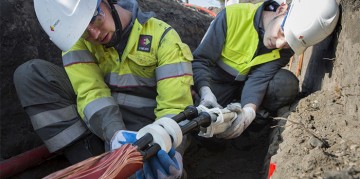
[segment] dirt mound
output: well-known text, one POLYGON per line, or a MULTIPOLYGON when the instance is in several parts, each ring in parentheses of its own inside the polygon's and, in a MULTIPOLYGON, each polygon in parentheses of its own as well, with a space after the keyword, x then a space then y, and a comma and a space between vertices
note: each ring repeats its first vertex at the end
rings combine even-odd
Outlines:
MULTIPOLYGON (((274 136, 274 140, 273 147, 279 147, 276 155, 272 157, 272 161, 278 165, 273 178, 360 178, 360 120, 360 60, 360 2, 355 0, 344 0, 340 2, 342 13, 337 34, 337 41, 334 59, 323 58, 311 59, 317 61, 308 65, 331 63, 331 71, 322 71, 322 74, 318 74, 321 78, 319 82, 315 80, 322 90, 314 93, 300 101, 294 112, 292 112, 284 126, 277 129, 278 132, 284 130, 280 136, 274 136), (281 142, 280 146, 277 146, 277 142, 281 142)), ((303 83, 308 89, 317 77, 315 71, 312 75, 312 79, 308 77, 303 83)), ((312 68, 316 71, 317 66, 308 66, 308 70, 312 68)))
POLYGON ((138 0, 140 6, 143 11, 152 11, 156 13, 156 17, 166 22, 172 26, 179 34, 184 42, 188 44, 192 51, 197 47, 206 31, 210 23, 213 18, 208 15, 203 14, 195 11, 189 8, 184 7, 175 1, 169 0, 138 0))
MULTIPOLYGON (((284 132, 282 134, 283 141, 279 147, 278 154, 272 157, 273 162, 277 164, 277 171, 274 175, 274 178, 296 177, 301 178, 316 178, 320 177, 327 178, 335 177, 346 178, 356 178, 360 177, 360 147, 359 128, 360 130, 359 116, 344 110, 344 106, 346 100, 341 91, 321 91, 315 93, 300 101, 295 111, 289 117, 286 123, 284 132)), ((359 104, 359 93, 357 99, 355 106, 359 104)))

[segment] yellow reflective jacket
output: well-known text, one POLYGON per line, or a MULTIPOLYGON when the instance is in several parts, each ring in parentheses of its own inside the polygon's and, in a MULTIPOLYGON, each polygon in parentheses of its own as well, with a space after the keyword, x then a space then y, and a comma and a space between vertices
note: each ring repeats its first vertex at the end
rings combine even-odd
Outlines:
POLYGON ((255 56, 259 41, 259 37, 254 25, 254 18, 256 11, 263 3, 254 4, 250 3, 241 3, 226 7, 226 21, 227 25, 226 38, 224 46, 220 58, 222 59, 217 62, 224 70, 236 76, 236 80, 242 81, 245 80, 246 76, 252 67, 261 64, 281 58, 280 57, 279 49, 272 50, 272 52, 256 56, 255 56), (238 74, 233 74, 235 70, 238 74))
POLYGON ((142 114, 141 107, 154 107, 154 112, 157 118, 167 115, 173 115, 183 111, 185 107, 192 104, 192 100, 190 88, 193 83, 191 63, 193 59, 190 49, 186 44, 182 43, 178 34, 167 24, 155 18, 150 18, 146 23, 140 24, 136 18, 135 20, 126 46, 121 57, 115 48, 106 48, 102 45, 95 45, 81 38, 70 51, 63 53, 63 63, 77 96, 77 108, 79 113, 88 125, 89 120, 99 111, 104 108, 117 104, 138 108, 138 112, 142 114))

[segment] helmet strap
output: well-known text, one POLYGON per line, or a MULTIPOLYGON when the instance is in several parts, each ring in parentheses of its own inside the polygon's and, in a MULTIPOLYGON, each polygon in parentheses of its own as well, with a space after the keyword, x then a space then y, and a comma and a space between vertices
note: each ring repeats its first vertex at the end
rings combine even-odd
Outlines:
POLYGON ((110 4, 112 16, 115 24, 116 29, 114 34, 112 38, 109 43, 105 45, 106 48, 113 47, 119 44, 123 33, 121 21, 119 15, 116 10, 114 4, 118 3, 117 2, 117 0, 108 0, 109 6, 110 4))

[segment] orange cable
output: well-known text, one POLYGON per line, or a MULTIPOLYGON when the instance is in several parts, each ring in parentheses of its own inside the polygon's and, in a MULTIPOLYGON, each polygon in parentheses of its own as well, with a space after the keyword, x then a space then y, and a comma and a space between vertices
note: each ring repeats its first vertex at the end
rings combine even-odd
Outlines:
POLYGON ((298 78, 301 73, 303 61, 304 53, 303 53, 299 56, 299 60, 296 72, 296 75, 298 78))

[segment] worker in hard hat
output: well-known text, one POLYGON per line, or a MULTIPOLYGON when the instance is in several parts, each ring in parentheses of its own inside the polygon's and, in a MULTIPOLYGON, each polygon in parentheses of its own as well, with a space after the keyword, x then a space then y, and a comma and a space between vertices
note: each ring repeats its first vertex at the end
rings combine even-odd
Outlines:
MULTIPOLYGON (((14 80, 17 92, 22 105, 31 119, 34 129, 51 152, 63 151, 66 157, 73 163, 104 152, 102 141, 111 149, 115 149, 130 140, 129 136, 133 136, 131 131, 137 131, 144 126, 164 116, 171 117, 183 111, 185 107, 193 104, 190 87, 193 83, 191 62, 193 58, 189 47, 183 43, 175 30, 169 25, 164 22, 153 17, 154 13, 143 13, 135 0, 63 0, 59 1, 49 0, 34 0, 35 13, 43 29, 54 43, 62 50, 62 61, 64 68, 55 65, 46 61, 37 59, 28 61, 17 69, 14 76, 14 80)), ((175 166, 172 170, 155 168, 154 179, 159 174, 168 177, 177 177, 181 175, 182 165, 182 159, 177 154, 166 157, 175 166)))
POLYGON ((293 102, 298 94, 299 88, 298 79, 289 71, 282 68, 287 64, 294 53, 301 54, 308 47, 318 43, 331 34, 337 23, 339 16, 339 9, 335 0, 295 0, 289 5, 283 0, 269 0, 258 4, 246 3, 234 4, 225 7, 212 22, 200 44, 193 53, 194 58, 193 65, 195 88, 200 96, 200 103, 206 106, 223 107, 232 102, 241 103, 237 109, 239 116, 226 131, 217 135, 218 138, 232 139, 237 137, 254 121, 260 124, 265 120, 258 120, 261 116, 266 120, 268 114, 275 113, 280 108, 293 102))

